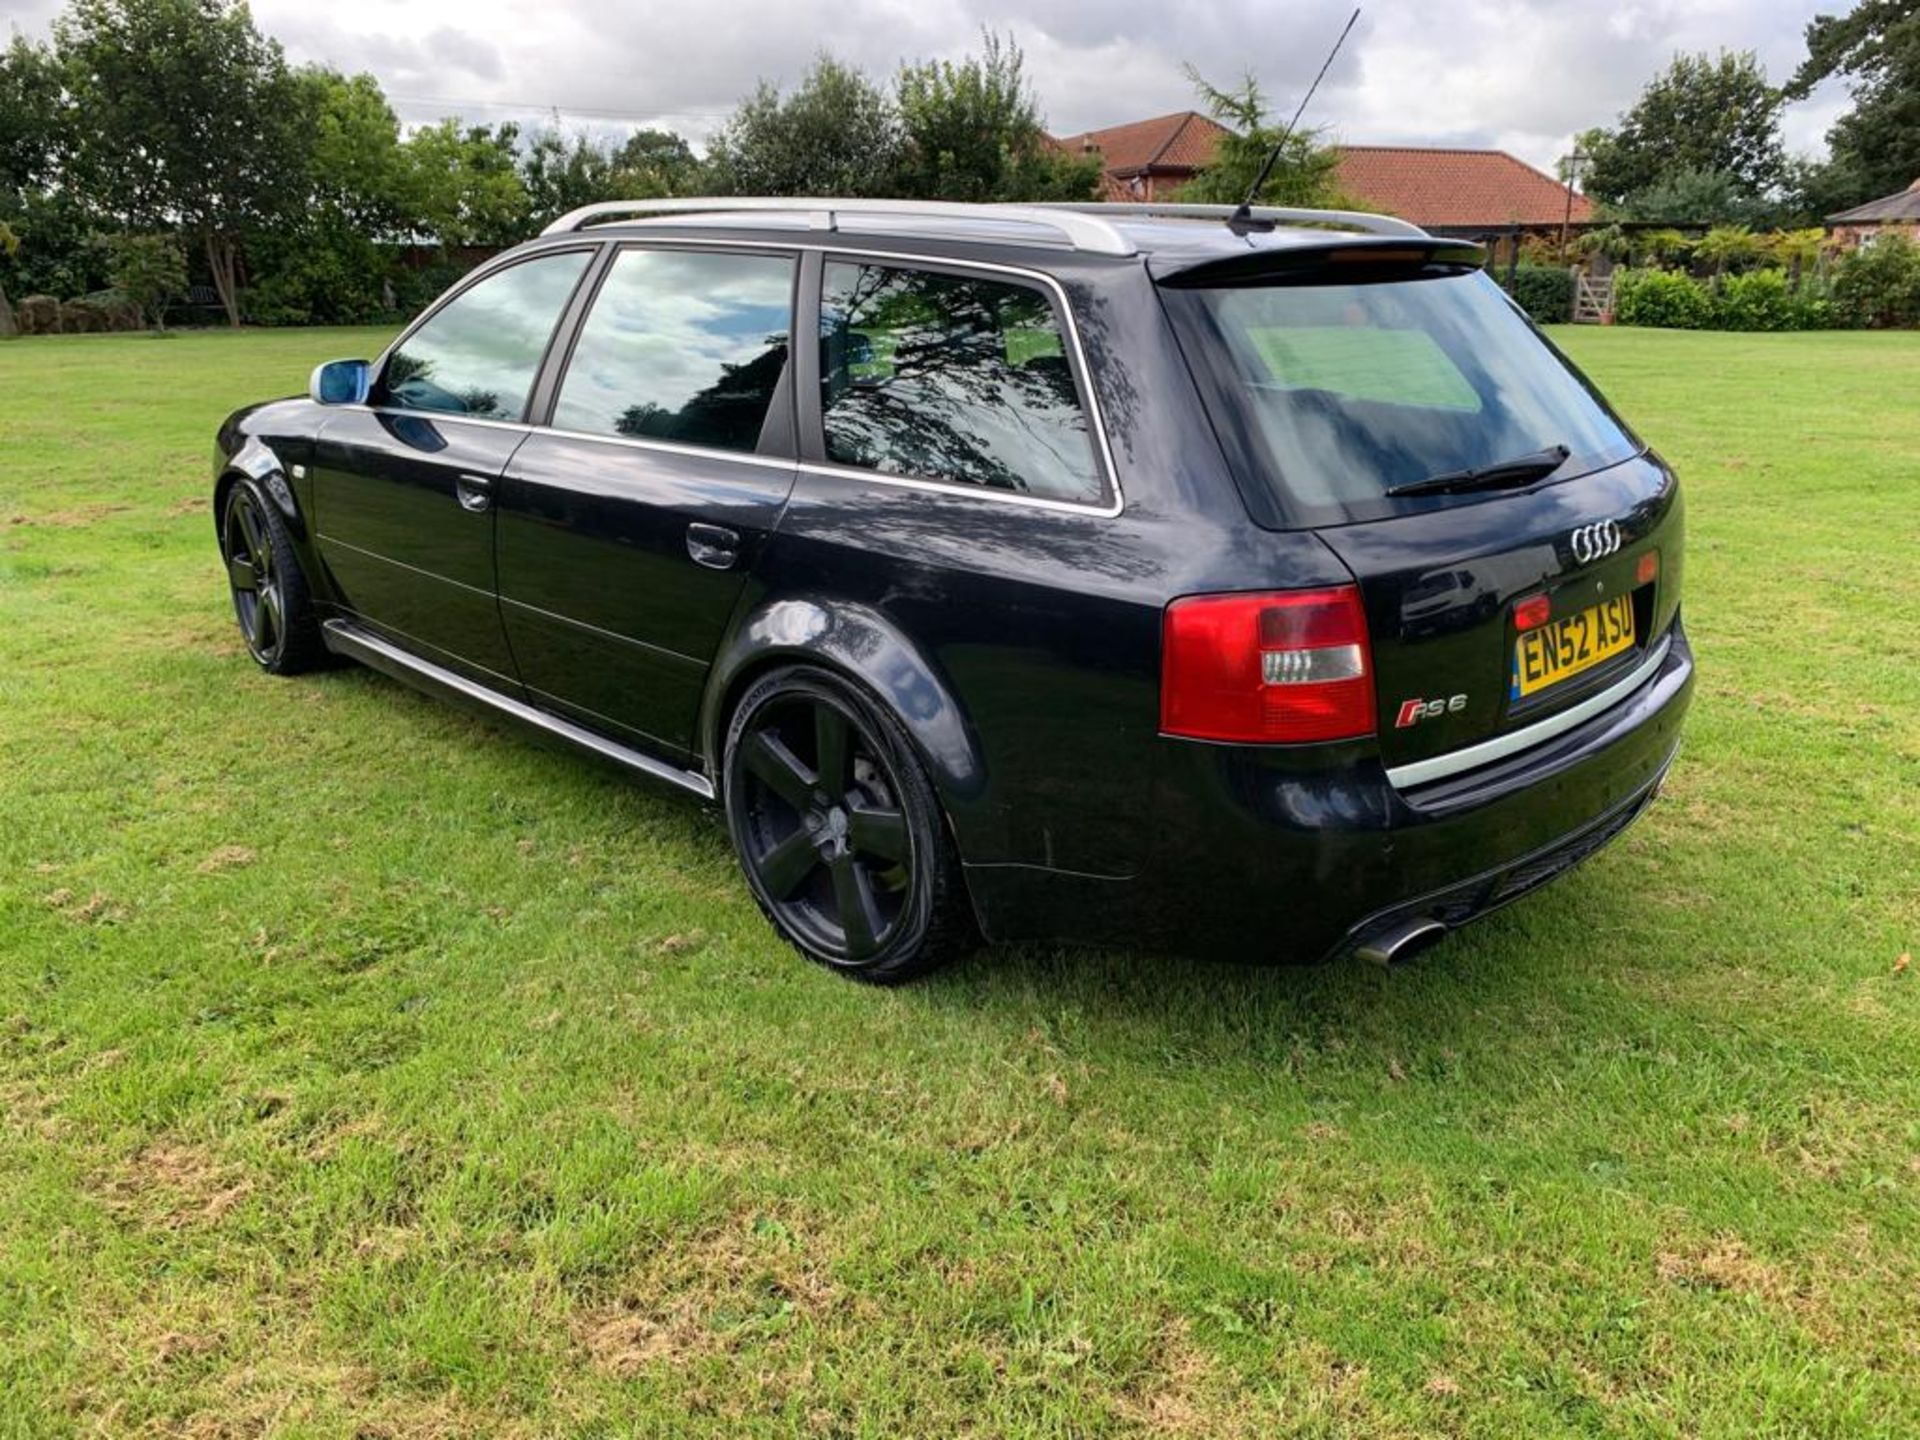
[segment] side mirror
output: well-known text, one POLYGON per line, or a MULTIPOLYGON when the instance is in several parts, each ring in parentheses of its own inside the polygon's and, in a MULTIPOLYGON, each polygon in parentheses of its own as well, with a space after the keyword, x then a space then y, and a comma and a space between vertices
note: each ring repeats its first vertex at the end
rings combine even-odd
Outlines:
POLYGON ((362 360, 338 360, 320 365, 312 373, 309 389, 310 399, 321 405, 365 404, 371 389, 373 368, 369 362, 362 360))

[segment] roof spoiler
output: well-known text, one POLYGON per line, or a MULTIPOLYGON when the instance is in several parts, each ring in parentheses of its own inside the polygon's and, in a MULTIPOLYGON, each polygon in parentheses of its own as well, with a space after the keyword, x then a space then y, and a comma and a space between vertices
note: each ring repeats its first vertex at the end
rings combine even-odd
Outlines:
POLYGON ((1329 232, 1325 237, 1281 246, 1254 248, 1222 256, 1171 253, 1149 256, 1148 266, 1156 282, 1172 286, 1216 286, 1310 279, 1323 282, 1346 273, 1356 279, 1379 279, 1385 273, 1438 270, 1450 273, 1483 268, 1487 262, 1487 250, 1470 242, 1427 235, 1354 235, 1329 232))

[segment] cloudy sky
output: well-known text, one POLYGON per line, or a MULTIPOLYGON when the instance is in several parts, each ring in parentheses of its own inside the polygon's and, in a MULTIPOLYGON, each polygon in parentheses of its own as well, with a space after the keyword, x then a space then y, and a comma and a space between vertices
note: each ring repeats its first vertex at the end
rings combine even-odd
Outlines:
MULTIPOLYGON (((1250 67, 1288 112, 1350 12, 1352 0, 1299 0, 1287 6, 1231 0, 777 0, 326 0, 254 0, 255 17, 294 57, 376 74, 408 122, 458 113, 477 120, 560 118, 566 126, 616 130, 651 122, 703 140, 759 77, 791 82, 822 47, 881 76, 904 58, 956 57, 975 44, 982 25, 1016 35, 1054 132, 1065 134, 1187 107, 1194 102, 1181 62, 1225 83, 1250 67)), ((1675 0, 1372 0, 1308 116, 1348 142, 1495 145, 1549 168, 1575 130, 1611 120, 1676 50, 1754 49, 1778 82, 1801 58, 1804 24, 1818 10, 1848 9, 1850 0, 1675 0)), ((1786 115, 1789 148, 1813 151, 1846 97, 1831 86, 1786 115)), ((44 35, 60 0, 0 0, 0 27, 44 35)))

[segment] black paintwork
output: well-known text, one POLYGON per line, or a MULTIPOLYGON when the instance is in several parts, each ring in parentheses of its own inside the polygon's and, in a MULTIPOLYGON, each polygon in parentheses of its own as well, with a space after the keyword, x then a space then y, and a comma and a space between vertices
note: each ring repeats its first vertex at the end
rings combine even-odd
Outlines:
MULTIPOLYGON (((1410 904, 1486 880, 1649 793, 1671 759, 1692 683, 1691 655, 1680 627, 1681 511, 1675 480, 1651 453, 1590 476, 1485 496, 1416 503, 1392 518, 1313 531, 1250 515, 1154 281, 1259 248, 1325 243, 1325 235, 1231 238, 1223 227, 1141 225, 1144 255, 1121 260, 1011 243, 790 231, 750 233, 752 248, 800 252, 797 336, 815 334, 821 252, 991 265, 1051 277, 1070 304, 1111 451, 1114 504, 1103 510, 1026 506, 987 492, 907 485, 820 464, 816 355, 796 346, 784 421, 769 425, 757 456, 574 436, 542 428, 289 400, 238 412, 219 431, 215 475, 277 472, 303 565, 323 608, 490 686, 714 781, 728 707, 755 673, 800 656, 853 676, 890 708, 918 744, 947 813, 979 920, 992 940, 1045 937, 1258 959, 1311 959, 1337 949, 1410 904), (1192 593, 1342 585, 1360 579, 1373 632, 1380 737, 1319 747, 1219 746, 1158 735, 1161 622, 1168 601, 1192 593), (1512 601, 1543 586, 1566 598, 1630 587, 1639 554, 1659 549, 1660 579, 1641 596, 1642 641, 1672 635, 1665 669, 1631 698, 1556 740, 1452 782, 1396 789, 1385 769, 1464 746, 1576 703, 1620 674, 1613 666, 1526 708, 1506 699, 1512 601), (1566 547, 1572 527, 1616 520, 1627 542, 1602 566, 1580 567, 1566 547), (1393 728, 1402 699, 1464 691, 1469 708, 1411 731, 1393 728), (462 476, 489 481, 484 510, 462 506, 462 476)), ((599 244, 746 244, 739 227, 653 222, 589 231, 599 244)), ((529 405, 530 423, 544 417, 602 255, 567 311, 529 405)), ((543 249, 582 243, 579 236, 533 242, 476 274, 543 249)))

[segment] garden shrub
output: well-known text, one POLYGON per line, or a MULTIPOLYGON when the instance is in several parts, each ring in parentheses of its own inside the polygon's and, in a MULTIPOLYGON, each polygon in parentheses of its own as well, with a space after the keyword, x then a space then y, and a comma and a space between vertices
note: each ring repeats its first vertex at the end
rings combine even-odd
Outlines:
POLYGON ((38 294, 25 296, 16 305, 16 321, 22 335, 42 335, 60 333, 60 302, 52 296, 38 294))
POLYGON ((1723 280, 1714 296, 1712 328, 1739 331, 1782 331, 1803 328, 1803 318, 1783 271, 1768 268, 1729 276, 1723 280))
POLYGON ((1568 268, 1552 266, 1520 265, 1513 270, 1511 292, 1515 301, 1539 324, 1567 324, 1572 319, 1575 285, 1573 272, 1568 268))
POLYGON ((117 289, 107 289, 87 293, 77 302, 88 306, 100 317, 104 329, 115 331, 136 331, 143 327, 143 315, 139 306, 128 295, 117 289))
POLYGON ((1920 326, 1920 248, 1898 233, 1880 237, 1842 258, 1836 268, 1833 283, 1833 303, 1839 313, 1854 324, 1879 328, 1920 326))
POLYGON ((1627 271, 1617 277, 1614 295, 1614 314, 1618 323, 1663 328, 1697 329, 1710 327, 1714 317, 1714 300, 1706 289, 1689 276, 1660 270, 1627 271))

